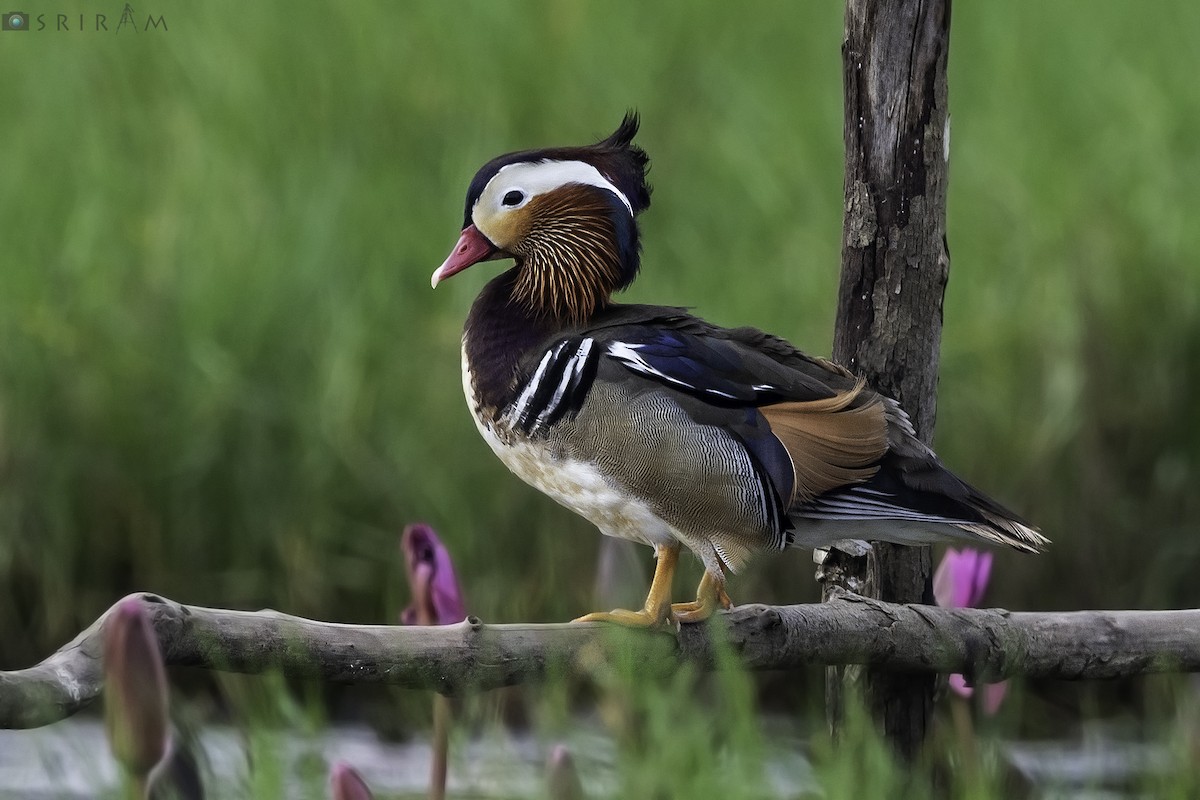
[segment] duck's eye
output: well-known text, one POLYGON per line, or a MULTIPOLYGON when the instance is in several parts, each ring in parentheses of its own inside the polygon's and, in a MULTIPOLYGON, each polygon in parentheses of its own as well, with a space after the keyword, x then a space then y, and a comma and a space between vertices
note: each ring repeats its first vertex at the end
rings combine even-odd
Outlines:
POLYGON ((523 201, 525 197, 523 193, 517 190, 513 190, 506 193, 502 199, 502 205, 509 207, 515 207, 523 201))

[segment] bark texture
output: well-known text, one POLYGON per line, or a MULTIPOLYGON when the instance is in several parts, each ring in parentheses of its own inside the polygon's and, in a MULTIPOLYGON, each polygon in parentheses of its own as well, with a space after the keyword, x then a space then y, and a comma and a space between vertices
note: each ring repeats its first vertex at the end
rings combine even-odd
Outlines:
MULTIPOLYGON (((582 671, 616 658, 638 663, 640 673, 648 677, 670 674, 686 661, 711 669, 717 660, 707 625, 684 625, 677 631, 632 631, 596 623, 486 625, 475 618, 443 627, 349 625, 314 621, 269 610, 253 612, 187 606, 150 594, 141 594, 167 664, 248 673, 279 672, 289 677, 348 683, 384 683, 451 694, 490 689, 543 678, 560 670, 582 671)), ((1038 678, 1103 679, 1167 671, 1200 672, 1200 611, 1090 611, 1059 613, 1014 613, 999 609, 956 609, 892 604, 835 591, 827 603, 786 606, 745 605, 713 618, 744 665, 752 669, 794 669, 809 665, 858 664, 910 674, 961 672, 970 679, 993 681, 1020 674, 1038 678)), ((50 724, 77 712, 98 696, 103 685, 102 627, 112 608, 75 639, 33 668, 0 673, 0 728, 29 728, 50 724)))
MULTIPOLYGON (((909 413, 920 438, 930 444, 934 428, 943 298, 949 267, 945 220, 948 155, 947 66, 951 0, 848 0, 843 44, 845 176, 842 266, 833 357, 894 399, 909 413)), ((857 683, 883 730, 902 755, 913 756, 923 740, 932 709, 933 681, 929 675, 831 670, 826 686, 832 723, 839 719, 845 680, 857 683)), ((868 554, 834 548, 824 559, 821 572, 828 587, 837 585, 892 602, 932 602, 930 550, 876 543, 868 554)))

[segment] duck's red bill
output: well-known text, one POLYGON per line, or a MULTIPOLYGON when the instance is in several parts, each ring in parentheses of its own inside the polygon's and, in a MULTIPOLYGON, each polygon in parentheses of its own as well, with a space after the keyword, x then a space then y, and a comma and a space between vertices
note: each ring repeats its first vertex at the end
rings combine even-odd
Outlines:
POLYGON ((472 223, 463 230, 459 239, 450 254, 439 268, 431 276, 431 285, 435 288, 443 280, 475 264, 493 257, 497 254, 498 250, 472 223))

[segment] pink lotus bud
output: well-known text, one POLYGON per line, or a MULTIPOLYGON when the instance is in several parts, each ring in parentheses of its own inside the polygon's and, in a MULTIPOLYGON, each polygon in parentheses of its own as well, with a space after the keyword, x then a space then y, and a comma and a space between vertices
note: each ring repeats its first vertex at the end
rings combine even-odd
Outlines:
POLYGON ((372 794, 365 782, 353 767, 346 763, 339 761, 333 765, 330 776, 330 787, 332 800, 372 800, 372 794))
POLYGON ((951 608, 974 607, 981 601, 988 584, 993 557, 991 553, 968 548, 958 551, 952 548, 948 548, 935 573, 933 583, 935 601, 939 606, 951 608))
POLYGON ((583 800, 585 796, 581 782, 568 748, 562 744, 558 744, 554 748, 550 756, 547 767, 548 797, 552 800, 583 800))
POLYGON ((449 552, 431 527, 423 523, 412 523, 405 528, 401 540, 412 597, 412 604, 401 613, 402 624, 442 625, 460 622, 467 616, 461 590, 449 552))
MULTIPOLYGON (((950 608, 974 607, 982 600, 990 576, 993 554, 969 548, 958 551, 952 548, 948 548, 934 575, 933 588, 936 603, 940 606, 950 608)), ((984 714, 993 715, 998 711, 1007 690, 1007 681, 994 684, 985 684, 980 688, 984 714)), ((949 676, 949 688, 964 699, 974 695, 974 687, 968 685, 963 675, 953 674, 949 676)))
MULTIPOLYGON (((1007 691, 1008 681, 984 684, 979 687, 981 706, 984 713, 989 716, 995 715, 1001 706, 1007 691)), ((951 674, 949 678, 949 687, 956 694, 966 699, 974 696, 976 688, 968 685, 963 675, 959 674, 951 674)))
POLYGON ((168 688, 164 666, 157 639, 142 599, 129 597, 120 602, 104 623, 105 719, 107 733, 114 756, 139 783, 143 783, 150 772, 165 755, 168 738, 168 688))

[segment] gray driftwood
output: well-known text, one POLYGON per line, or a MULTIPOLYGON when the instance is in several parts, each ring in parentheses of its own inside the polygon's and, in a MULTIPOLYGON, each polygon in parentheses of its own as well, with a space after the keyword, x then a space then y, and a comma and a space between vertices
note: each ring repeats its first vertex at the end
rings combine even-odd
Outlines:
MULTIPOLYGON (((384 683, 450 694, 489 689, 539 679, 557 671, 585 671, 612 658, 635 659, 640 675, 667 675, 686 660, 710 669, 718 659, 707 627, 693 624, 674 631, 636 632, 598 624, 484 624, 475 619, 445 627, 362 626, 319 622, 271 611, 248 612, 187 606, 154 595, 143 594, 167 664, 249 673, 277 670, 289 676, 344 683, 384 683)), ((786 669, 810 665, 863 664, 909 673, 961 672, 981 681, 1015 675, 1064 679, 1102 679, 1165 671, 1200 671, 1200 611, 1091 611, 1060 613, 1017 613, 996 609, 956 609, 892 604, 841 593, 826 603, 789 606, 746 605, 714 618, 744 665, 752 669, 786 669)), ((0 673, 0 728, 27 728, 49 724, 75 713, 97 697, 102 688, 101 637, 105 614, 68 644, 33 668, 0 673)))

